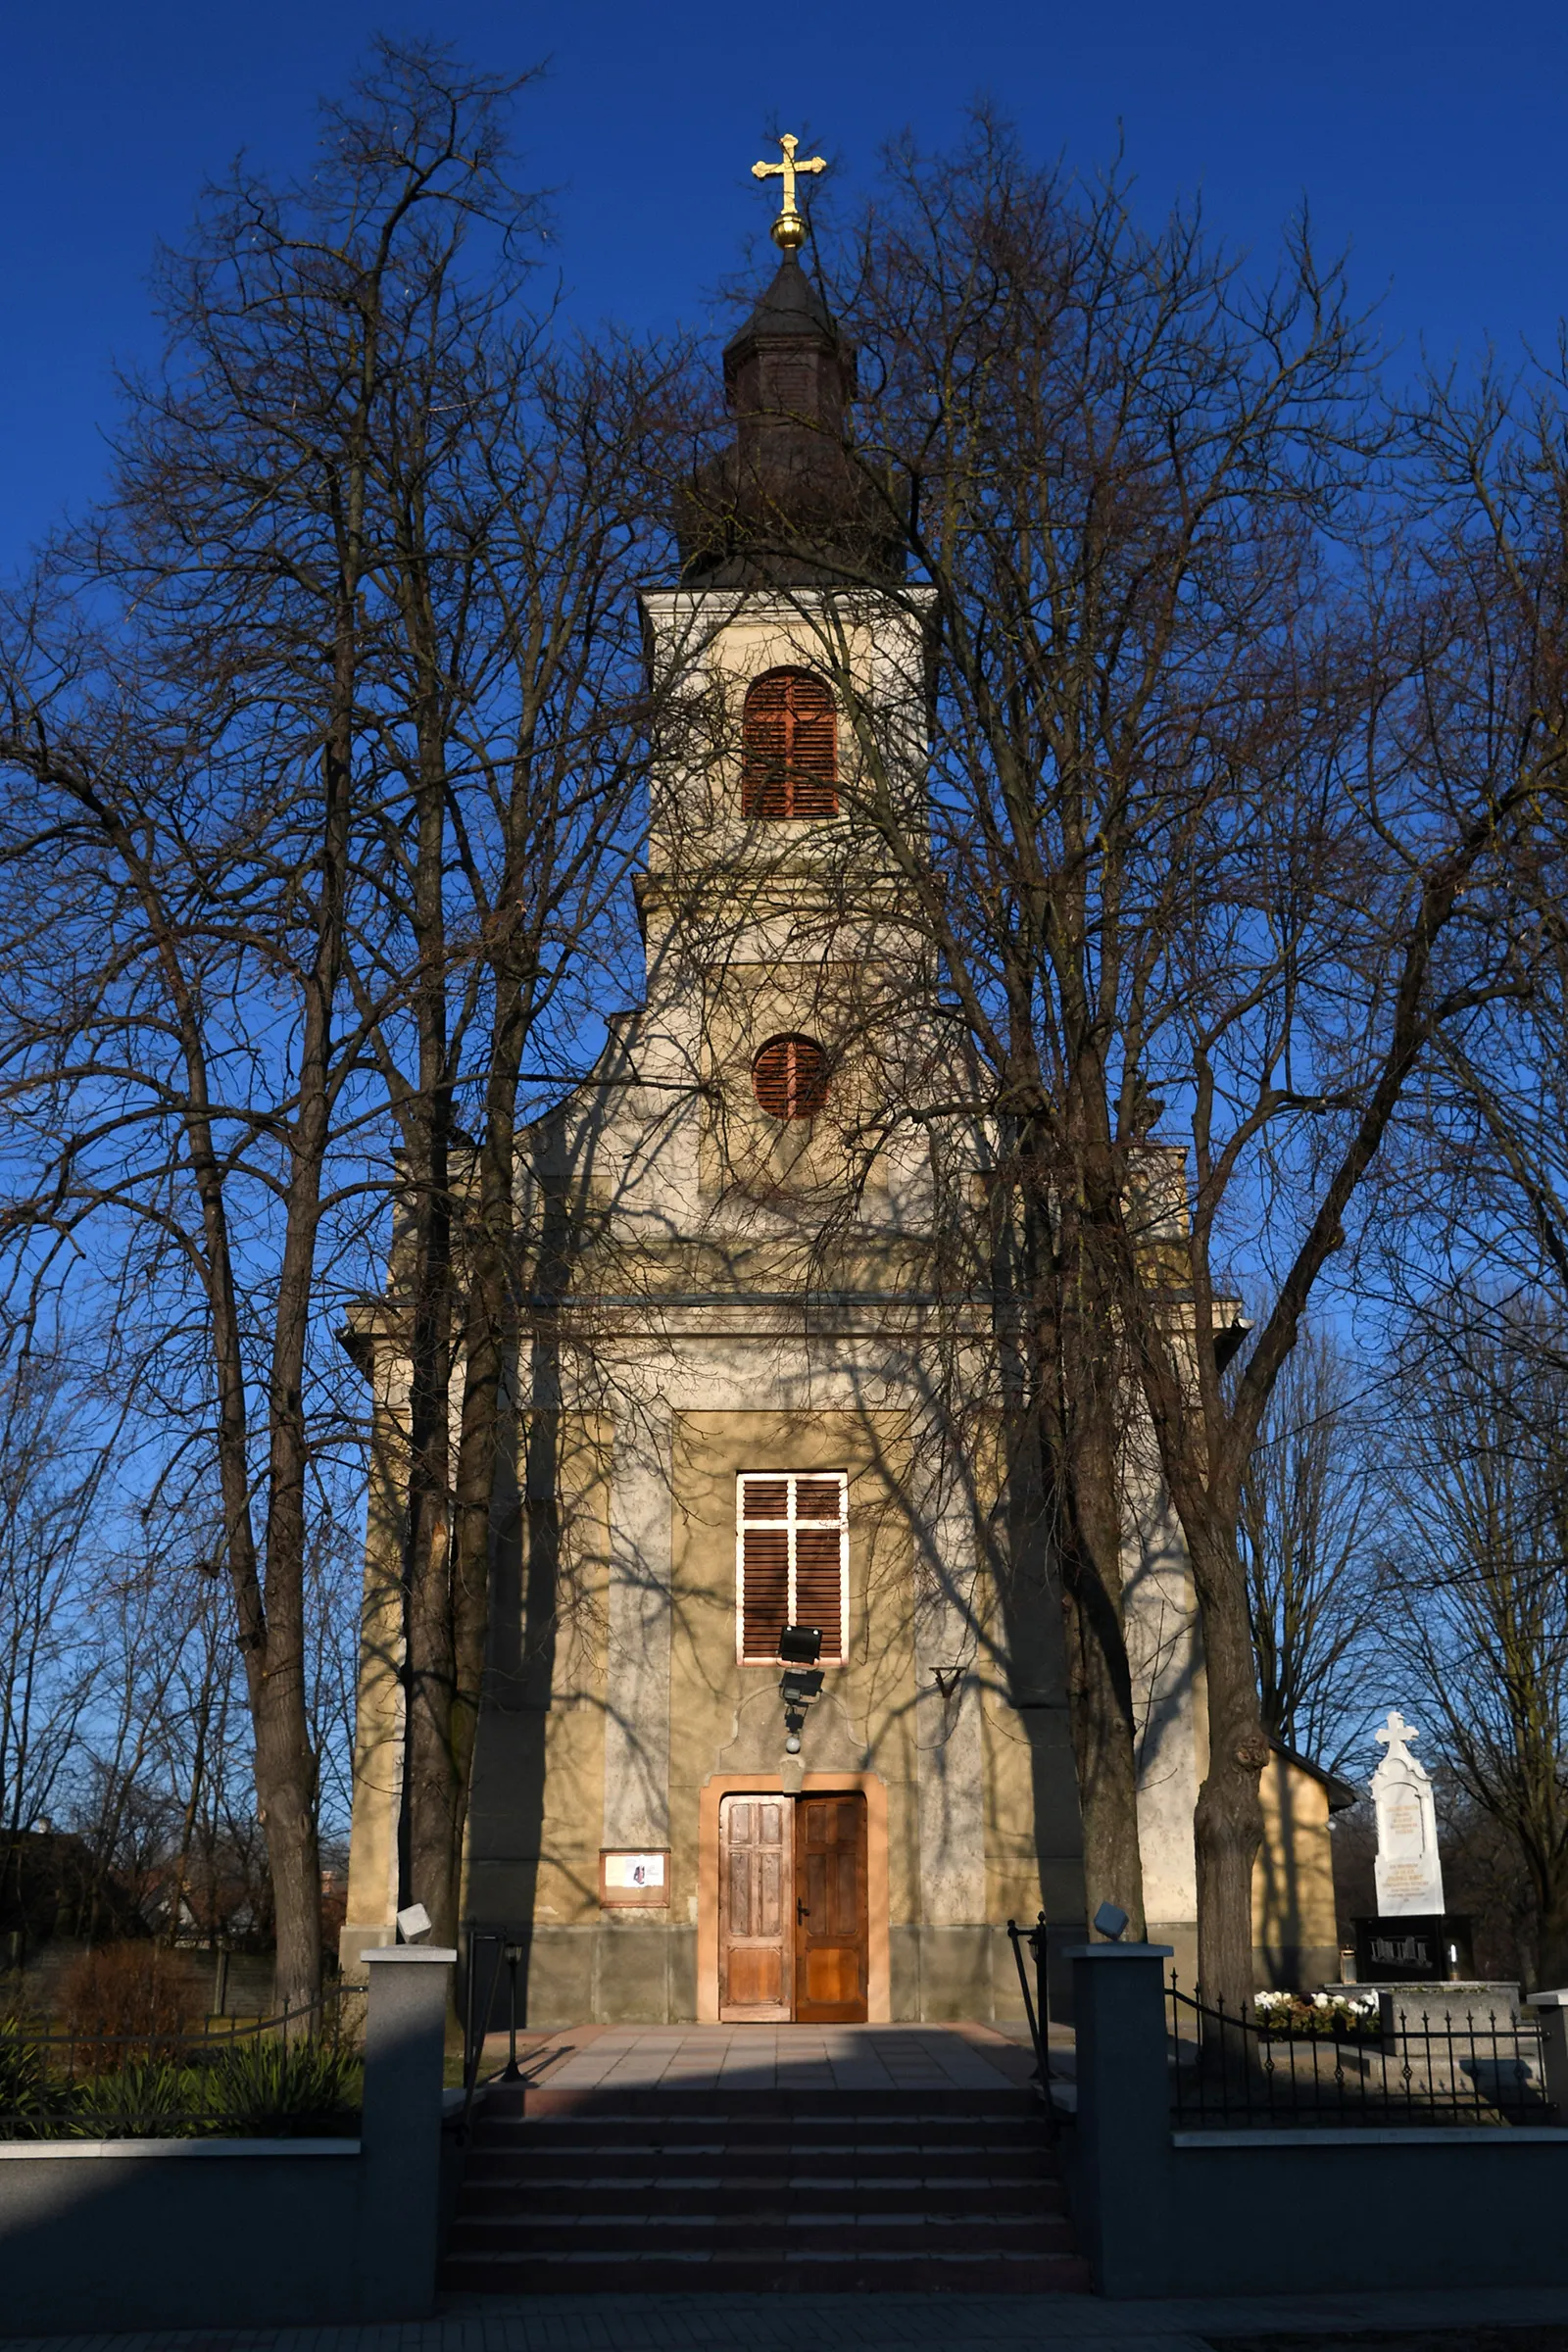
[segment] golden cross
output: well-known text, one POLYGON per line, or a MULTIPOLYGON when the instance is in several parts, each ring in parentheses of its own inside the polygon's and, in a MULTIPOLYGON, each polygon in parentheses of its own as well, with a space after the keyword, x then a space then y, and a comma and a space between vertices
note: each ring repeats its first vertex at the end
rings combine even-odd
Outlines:
POLYGON ((773 175, 782 177, 782 209, 770 231, 776 244, 787 253, 798 250, 806 240, 806 222, 796 207, 796 177, 798 173, 819 174, 828 168, 824 158, 797 159, 798 140, 795 134, 781 134, 779 142, 784 155, 779 163, 757 162, 752 168, 754 176, 762 181, 773 175))

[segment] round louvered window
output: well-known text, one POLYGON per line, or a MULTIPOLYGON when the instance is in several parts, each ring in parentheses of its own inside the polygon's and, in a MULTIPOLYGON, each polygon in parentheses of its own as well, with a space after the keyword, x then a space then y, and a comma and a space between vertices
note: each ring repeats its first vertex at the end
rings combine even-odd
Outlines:
POLYGON ((767 1114, 782 1120, 810 1119, 824 1106, 828 1091, 827 1057, 818 1042, 805 1036, 791 1035, 770 1039, 755 1056, 752 1072, 754 1090, 760 1105, 767 1114))
POLYGON ((837 814, 837 718, 832 694, 822 679, 804 669, 782 668, 762 673, 748 689, 743 713, 743 813, 750 818, 772 819, 830 817, 837 814))

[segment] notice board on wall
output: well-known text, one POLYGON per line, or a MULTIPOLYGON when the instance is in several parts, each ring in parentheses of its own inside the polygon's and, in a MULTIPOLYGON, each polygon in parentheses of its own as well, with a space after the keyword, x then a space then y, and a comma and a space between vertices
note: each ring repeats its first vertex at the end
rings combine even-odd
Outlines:
POLYGON ((668 1849, 601 1849, 600 1900, 603 1907, 666 1907, 668 1900, 668 1849))

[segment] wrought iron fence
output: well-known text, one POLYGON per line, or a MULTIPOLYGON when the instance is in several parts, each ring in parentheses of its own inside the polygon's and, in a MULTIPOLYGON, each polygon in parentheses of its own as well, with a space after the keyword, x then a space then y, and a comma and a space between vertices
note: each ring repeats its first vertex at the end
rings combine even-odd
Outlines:
POLYGON ((1495 2126, 1553 2124, 1559 2120, 1545 2092, 1538 2027, 1491 2011, 1458 2019, 1381 2004, 1377 2018, 1353 2024, 1332 2018, 1319 2030, 1291 2017, 1247 2017, 1182 1992, 1173 1972, 1167 1990, 1172 2118, 1177 2128, 1495 2126))
POLYGON ((365 1986, 338 1984, 310 2004, 286 2004, 275 2016, 250 2021, 209 2018, 198 2033, 158 2028, 113 2034, 55 2030, 46 2022, 16 2015, 0 2019, 0 2139, 351 2135, 359 2129, 365 1986))

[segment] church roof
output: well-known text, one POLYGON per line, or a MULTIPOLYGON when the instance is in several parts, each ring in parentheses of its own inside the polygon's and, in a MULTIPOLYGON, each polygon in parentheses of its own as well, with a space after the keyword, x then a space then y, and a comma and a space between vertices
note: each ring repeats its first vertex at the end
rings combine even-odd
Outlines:
POLYGON ((886 499, 857 467, 849 443, 847 409, 857 396, 855 353, 832 318, 822 295, 793 250, 789 250, 722 354, 726 401, 734 419, 734 438, 699 468, 678 503, 677 521, 685 582, 709 586, 752 586, 896 578, 904 569, 896 518, 886 511, 886 499))
POLYGON ((784 255, 776 273, 748 318, 724 348, 726 376, 760 340, 808 340, 836 349, 840 340, 823 299, 793 252, 784 255))
POLYGON ((1270 1738, 1270 1747, 1290 1764, 1323 1786, 1327 1793, 1330 1813, 1346 1810, 1358 1801, 1360 1792, 1353 1785, 1292 1748, 1277 1738, 1270 1738))

